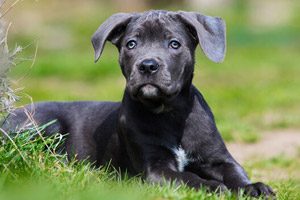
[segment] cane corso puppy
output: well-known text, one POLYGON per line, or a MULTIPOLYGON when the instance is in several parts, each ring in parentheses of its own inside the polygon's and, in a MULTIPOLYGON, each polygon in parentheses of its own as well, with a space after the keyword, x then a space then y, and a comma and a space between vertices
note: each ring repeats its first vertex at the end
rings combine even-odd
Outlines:
POLYGON ((7 131, 12 131, 26 122, 27 117, 24 113, 24 109, 33 113, 33 117, 37 124, 41 125, 53 120, 58 120, 46 129, 46 136, 57 132, 68 133, 64 148, 70 157, 76 155, 79 160, 87 159, 99 166, 109 162, 115 167, 124 170, 133 175, 142 173, 147 181, 161 183, 165 180, 184 184, 197 189, 204 186, 212 190, 216 189, 237 191, 243 189, 252 196, 273 195, 272 188, 262 183, 251 183, 243 169, 235 160, 227 150, 216 126, 212 112, 200 92, 192 83, 194 68, 194 53, 198 44, 209 59, 215 62, 220 62, 224 59, 225 51, 225 23, 221 18, 208 16, 193 12, 184 12, 159 11, 155 10, 141 13, 120 13, 112 15, 101 25, 92 37, 92 42, 95 52, 95 62, 100 58, 106 41, 113 43, 119 49, 119 61, 122 72, 126 80, 126 86, 122 102, 47 102, 39 103, 16 110, 13 114, 8 117, 3 127, 7 131))

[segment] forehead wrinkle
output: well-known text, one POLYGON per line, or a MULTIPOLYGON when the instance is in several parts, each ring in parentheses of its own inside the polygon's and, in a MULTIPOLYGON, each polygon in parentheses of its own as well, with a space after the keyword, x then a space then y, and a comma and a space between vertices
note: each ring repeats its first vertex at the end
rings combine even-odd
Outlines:
POLYGON ((162 26, 158 25, 150 25, 148 26, 144 26, 143 28, 139 29, 138 29, 141 38, 145 37, 149 39, 150 40, 159 40, 168 38, 172 35, 173 35, 170 29, 167 27, 162 26))
POLYGON ((174 23, 172 19, 169 16, 159 13, 156 15, 154 15, 150 13, 146 14, 148 15, 143 15, 134 23, 132 23, 132 33, 134 33, 134 35, 143 34, 147 34, 151 36, 153 36, 150 34, 155 34, 162 35, 162 33, 166 35, 171 35, 172 33, 171 28, 173 23, 174 23))

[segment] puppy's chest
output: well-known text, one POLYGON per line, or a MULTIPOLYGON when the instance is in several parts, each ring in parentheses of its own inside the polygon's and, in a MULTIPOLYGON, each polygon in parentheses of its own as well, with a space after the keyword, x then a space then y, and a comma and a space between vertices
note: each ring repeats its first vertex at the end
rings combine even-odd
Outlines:
POLYGON ((181 145, 179 145, 179 146, 171 148, 171 150, 174 155, 176 162, 176 166, 178 171, 183 172, 186 166, 187 166, 192 163, 196 161, 197 159, 181 147, 181 145))

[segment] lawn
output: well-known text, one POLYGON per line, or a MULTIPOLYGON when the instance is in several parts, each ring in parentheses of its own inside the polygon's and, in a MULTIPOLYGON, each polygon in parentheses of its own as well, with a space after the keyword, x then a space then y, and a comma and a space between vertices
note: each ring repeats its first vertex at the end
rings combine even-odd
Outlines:
MULTIPOLYGON (((224 62, 220 64, 211 63, 197 48, 194 83, 203 94, 214 113, 219 130, 227 143, 258 143, 266 132, 290 129, 300 131, 300 36, 299 15, 297 11, 295 16, 283 25, 271 28, 251 25, 245 19, 245 10, 233 6, 232 8, 209 13, 223 16, 227 23, 227 54, 224 62)), ((95 64, 93 60, 93 51, 90 41, 90 37, 100 23, 117 9, 100 6, 94 1, 85 4, 75 3, 71 10, 67 1, 61 4, 38 1, 38 3, 27 2, 16 7, 7 17, 14 22, 9 40, 12 47, 16 42, 26 48, 18 59, 18 64, 11 73, 15 88, 23 88, 18 106, 37 101, 55 101, 93 100, 118 101, 122 98, 125 82, 118 65, 118 52, 112 44, 107 44, 100 60, 95 64)), ((144 183, 140 177, 129 178, 108 166, 96 170, 87 163, 77 163, 55 153, 55 145, 63 140, 59 135, 55 138, 44 138, 38 137, 34 140, 29 140, 31 133, 26 132, 8 141, 1 140, 0 149, 0 199, 6 200, 15 199, 164 199, 245 199, 229 193, 221 194, 208 193, 203 190, 194 191, 183 186, 179 187, 168 183, 163 187, 144 183)), ((276 189, 278 199, 300 199, 300 147, 296 156, 280 155, 270 158, 260 158, 246 161, 243 165, 253 181, 263 180, 276 189), (284 178, 277 176, 281 172, 285 174, 284 178)), ((296 2, 295 9, 300 7, 296 2)))
MULTIPOLYGON (((188 188, 184 186, 177 186, 166 182, 164 186, 153 185, 143 182, 139 176, 131 178, 127 177, 126 174, 120 174, 117 169, 113 169, 108 165, 98 169, 93 168, 90 164, 84 162, 80 163, 73 160, 68 160, 66 155, 60 155, 56 153, 57 146, 64 140, 64 136, 58 134, 50 138, 43 138, 39 136, 32 139, 32 135, 42 132, 42 128, 37 131, 34 129, 30 131, 21 133, 13 139, 1 143, 0 154, 0 199, 6 200, 15 199, 60 199, 64 200, 69 199, 108 199, 178 199, 238 199, 250 199, 249 197, 228 192, 220 194, 216 193, 208 193, 204 189, 197 191, 188 188)), ((268 181, 276 190, 278 199, 299 199, 300 195, 297 186, 298 183, 291 179, 286 181, 276 182, 268 181)), ((281 166, 286 167, 291 166, 291 161, 282 158, 278 160, 263 161, 252 166, 253 168, 281 166)), ((299 160, 296 160, 297 164, 299 164, 299 160)))

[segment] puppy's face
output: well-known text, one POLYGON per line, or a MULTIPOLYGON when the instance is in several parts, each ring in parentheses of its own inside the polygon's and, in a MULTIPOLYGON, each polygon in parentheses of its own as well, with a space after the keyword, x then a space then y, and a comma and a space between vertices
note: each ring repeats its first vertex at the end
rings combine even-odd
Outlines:
POLYGON ((192 77, 194 61, 194 52, 197 42, 195 38, 183 23, 173 16, 166 13, 150 12, 144 14, 137 18, 132 20, 127 26, 123 36, 120 40, 118 45, 120 53, 119 60, 122 71, 127 81, 126 88, 132 98, 137 99, 144 103, 157 102, 161 102, 172 99, 180 92, 182 88, 192 77))
POLYGON ((180 93, 185 86, 190 86, 193 73, 195 47, 199 43, 206 56, 215 62, 219 62, 223 60, 225 53, 225 23, 219 18, 206 16, 198 13, 188 12, 149 11, 142 13, 121 13, 113 15, 102 24, 95 33, 92 38, 92 42, 95 50, 95 60, 98 60, 102 52, 105 42, 108 40, 117 46, 120 52, 119 61, 122 71, 126 79, 126 90, 134 100, 138 100, 145 104, 156 105, 172 100, 180 93))

